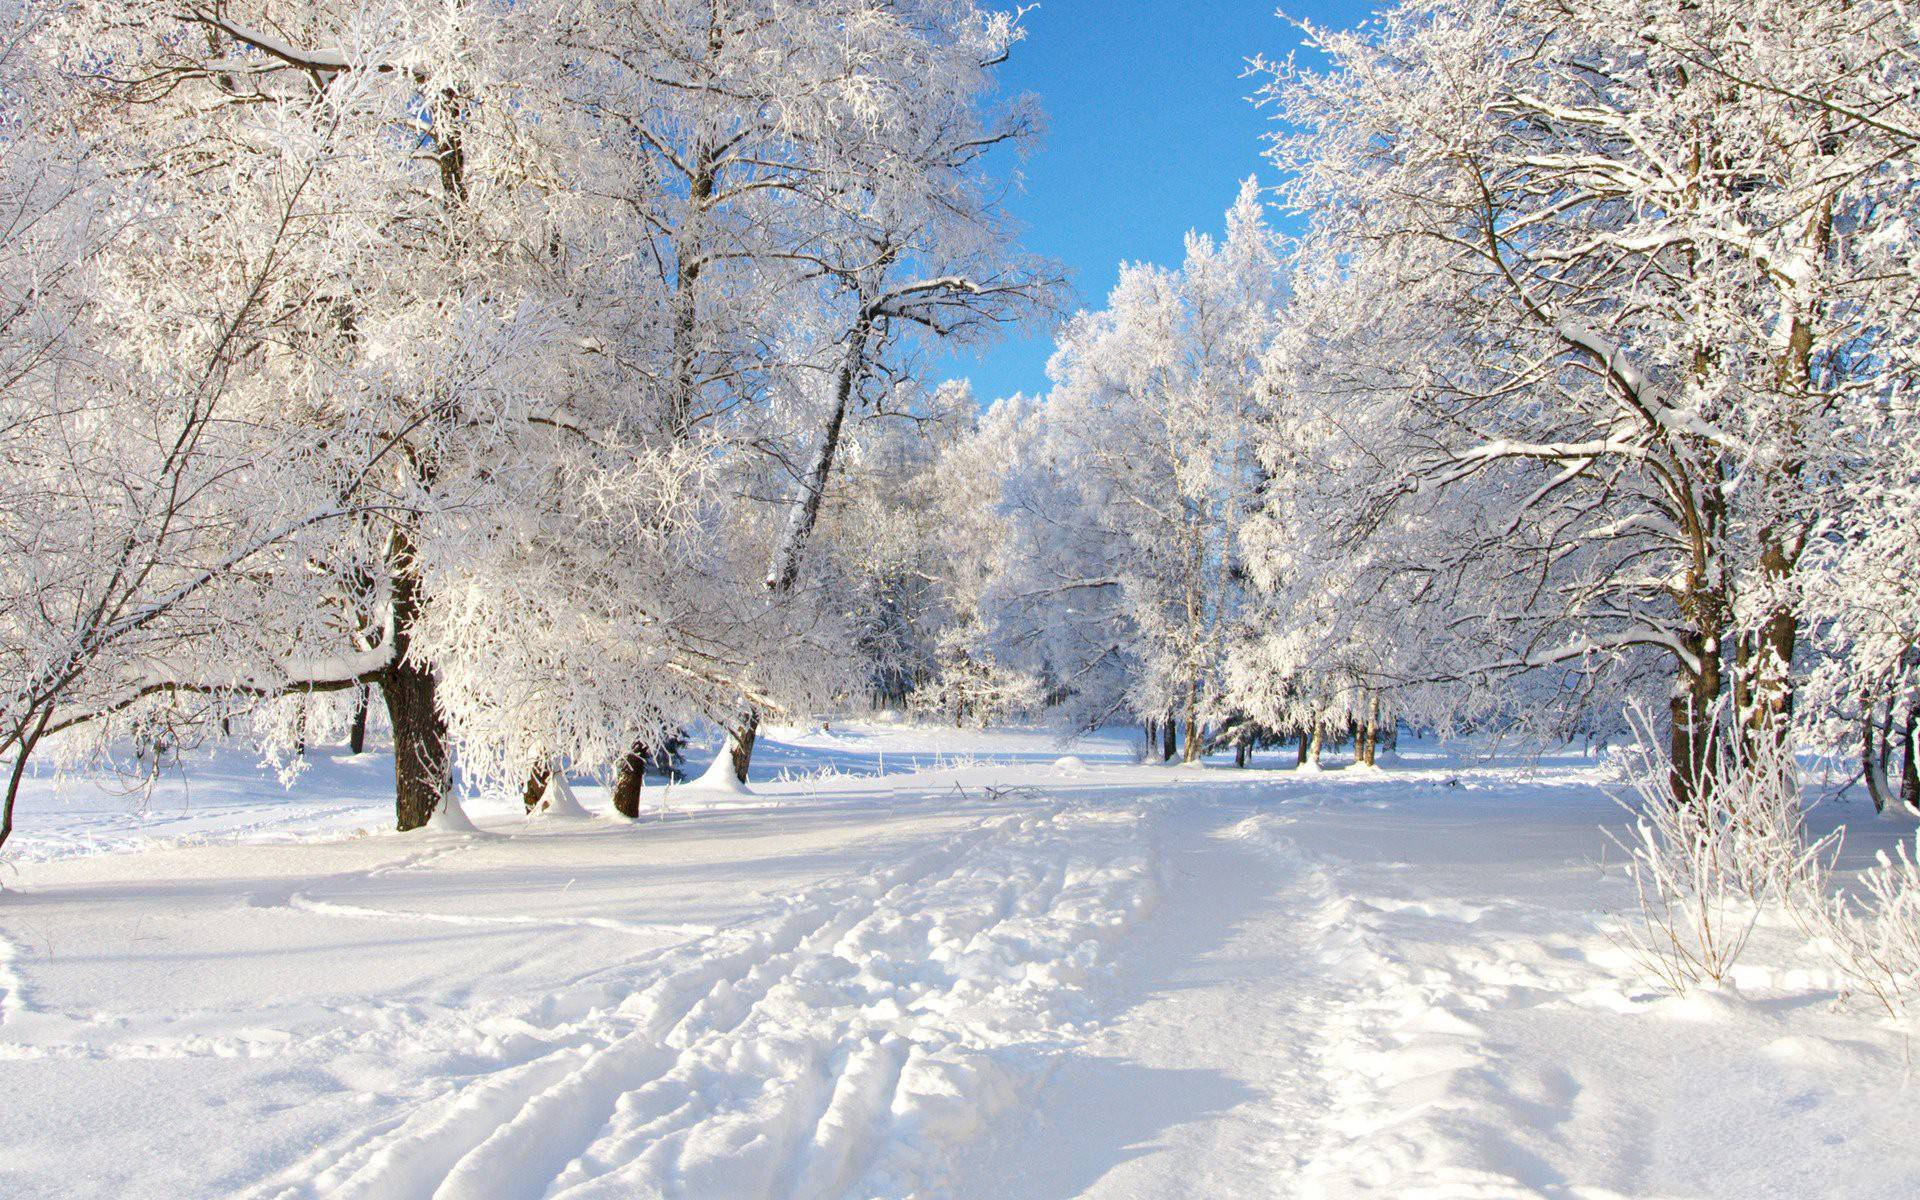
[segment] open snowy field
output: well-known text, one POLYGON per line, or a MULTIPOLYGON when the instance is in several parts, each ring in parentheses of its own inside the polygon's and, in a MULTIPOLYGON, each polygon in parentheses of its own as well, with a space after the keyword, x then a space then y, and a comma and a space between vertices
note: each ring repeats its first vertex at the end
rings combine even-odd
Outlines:
MULTIPOLYGON (((478 831, 393 834, 385 758, 316 758, 292 791, 230 758, 136 798, 71 783, 30 793, 0 897, 0 1196, 21 1197, 615 1197, 1048 1199, 1070 1197, 1888 1197, 1920 1195, 1909 1040, 1861 1006, 1836 1007, 1824 967, 1783 930, 1763 929, 1733 991, 1676 1001, 1649 988, 1606 930, 1631 899, 1600 827, 1620 818, 1591 759, 1479 760, 1410 747, 1387 770, 1300 773, 1268 754, 1252 769, 1140 766, 1120 736, 1061 747, 1045 734, 838 726, 770 733, 749 796, 649 787, 642 821, 615 820, 597 789, 578 789, 593 817, 522 819, 505 800, 469 806, 478 831)), ((1854 860, 1899 832, 1891 823, 1850 837, 1854 860)))

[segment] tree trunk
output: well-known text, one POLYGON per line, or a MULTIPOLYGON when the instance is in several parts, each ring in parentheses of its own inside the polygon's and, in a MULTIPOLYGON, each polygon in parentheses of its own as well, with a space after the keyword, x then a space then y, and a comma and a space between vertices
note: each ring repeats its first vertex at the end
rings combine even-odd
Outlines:
POLYGON ((392 553, 395 564, 393 583, 394 635, 393 660, 383 673, 382 686, 393 734, 397 828, 405 832, 425 825, 449 793, 451 774, 447 729, 437 704, 437 680, 432 671, 414 659, 410 649, 411 627, 419 608, 419 579, 411 564, 410 547, 403 536, 396 533, 392 553))
POLYGON ((1900 800, 1909 815, 1920 814, 1920 761, 1915 761, 1920 754, 1920 697, 1909 707, 1904 734, 1904 751, 1901 775, 1900 800))
MULTIPOLYGON (((1735 699, 1750 743, 1762 738, 1783 739, 1791 724, 1794 696, 1791 664, 1797 646, 1798 616, 1786 605, 1773 606, 1756 635, 1741 639, 1735 699)), ((1786 554, 1777 547, 1769 547, 1763 556, 1763 574, 1770 579, 1783 578, 1791 569, 1786 554)))
POLYGON ((1242 740, 1235 743, 1235 764, 1237 768, 1246 768, 1249 764, 1248 744, 1242 740))
POLYGON ((1670 786, 1676 804, 1691 804, 1709 783, 1718 751, 1714 709, 1724 687, 1716 639, 1691 634, 1684 640, 1701 667, 1698 673, 1681 666, 1670 703, 1670 786))
POLYGON ((1877 747, 1876 712, 1877 705, 1868 694, 1862 694, 1861 702, 1860 734, 1861 740, 1861 768, 1863 780, 1876 813, 1885 813, 1890 798, 1888 782, 1885 777, 1884 756, 1877 747))
POLYGON ((642 794, 644 770, 648 755, 648 748, 644 742, 636 739, 623 757, 617 770, 611 797, 616 813, 631 819, 639 817, 639 806, 642 794))
POLYGON ((547 789, 552 773, 550 763, 543 761, 532 769, 523 788, 524 807, 526 812, 531 813, 538 807, 547 789))
POLYGON ((1177 753, 1177 728, 1173 714, 1169 713, 1160 725, 1161 744, 1160 761, 1164 762, 1171 761, 1177 753))
MULTIPOLYGON (((788 521, 773 554, 763 585, 774 596, 788 594, 798 577, 801 556, 812 535, 837 455, 845 419, 851 404, 855 387, 866 368, 868 344, 873 328, 873 316, 864 306, 848 336, 848 343, 834 381, 834 400, 820 439, 803 480, 803 492, 789 512, 788 521)), ((727 751, 732 757, 737 779, 745 784, 757 738, 758 712, 749 710, 729 734, 727 751)))
POLYGON ((0 807, 0 849, 3 849, 13 830, 15 805, 18 791, 21 771, 25 766, 24 756, 16 759, 3 803, 0 807))
POLYGON ((19 727, 14 760, 10 767, 4 803, 0 807, 0 849, 3 849, 14 828, 15 805, 29 758, 43 736, 52 716, 53 710, 50 704, 35 716, 31 710, 19 727))
POLYGON ((1309 734, 1304 728, 1299 731, 1297 748, 1296 767, 1304 766, 1308 760, 1309 746, 1309 734))
POLYGON ((1313 727, 1308 759, 1309 763, 1316 769, 1320 767, 1323 744, 1323 725, 1317 722, 1313 727))
POLYGON ((363 684, 356 687, 354 691, 354 709, 349 732, 349 749, 352 754, 358 755, 364 752, 369 704, 369 698, 367 686, 363 684))
POLYGON ((742 784, 746 783, 753 753, 756 744, 759 719, 757 711, 749 710, 736 728, 730 729, 723 752, 729 756, 736 780, 742 784))
POLYGON ((434 674, 403 658, 387 669, 382 687, 393 732, 397 828, 403 832, 424 826, 446 798, 451 778, 445 723, 437 707, 437 686, 434 674))

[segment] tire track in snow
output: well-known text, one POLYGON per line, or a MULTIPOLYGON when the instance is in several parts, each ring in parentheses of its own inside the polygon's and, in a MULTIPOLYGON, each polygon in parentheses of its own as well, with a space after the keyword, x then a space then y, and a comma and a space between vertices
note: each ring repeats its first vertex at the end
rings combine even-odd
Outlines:
POLYGON ((871 877, 812 888, 754 925, 721 931, 637 967, 625 999, 538 1036, 544 1050, 475 1078, 448 1083, 405 1117, 321 1150, 250 1195, 288 1200, 306 1197, 463 1198, 650 1196, 752 1200, 794 1197, 938 1195, 947 1159, 1020 1094, 1078 1011, 1077 989, 1106 965, 1112 942, 1145 914, 1156 892, 1141 812, 1058 808, 969 831, 871 877))

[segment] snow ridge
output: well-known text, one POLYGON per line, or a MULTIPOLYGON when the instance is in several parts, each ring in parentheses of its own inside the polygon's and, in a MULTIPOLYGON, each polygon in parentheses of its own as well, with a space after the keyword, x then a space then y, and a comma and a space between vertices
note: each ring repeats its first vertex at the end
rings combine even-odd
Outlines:
POLYGON ((309 1156, 253 1196, 350 1198, 675 1197, 744 1200, 851 1195, 902 1200, 949 1194, 954 1156, 1036 1084, 1042 1068, 1092 1012, 1085 986, 1106 971, 1114 942, 1148 913, 1157 894, 1147 816, 1139 809, 1058 807, 981 826, 869 877, 815 887, 751 926, 725 929, 646 962, 614 1004, 541 1027, 531 1009, 501 1066, 449 1080, 408 1114, 309 1156))

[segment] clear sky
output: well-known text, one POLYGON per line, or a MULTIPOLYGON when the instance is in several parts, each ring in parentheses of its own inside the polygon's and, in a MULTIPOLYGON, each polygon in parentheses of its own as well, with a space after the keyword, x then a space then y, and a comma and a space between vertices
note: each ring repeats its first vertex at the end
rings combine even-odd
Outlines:
MULTIPOLYGON (((1242 77, 1247 59, 1261 53, 1278 60, 1299 45, 1297 31, 1275 14, 1281 0, 1044 0, 1024 19, 1029 35, 999 74, 1008 93, 1035 92, 1048 117, 1048 132, 1037 153, 1015 166, 1025 183, 1008 198, 1029 249, 1062 262, 1069 269, 1078 307, 1100 307, 1123 261, 1177 262, 1188 229, 1217 230, 1241 180, 1253 173, 1270 185, 1276 176, 1260 155, 1269 118, 1247 101, 1258 83, 1242 77)), ((1050 336, 1007 339, 978 355, 966 354, 943 364, 942 375, 970 377, 983 404, 1016 391, 1043 391, 1050 336)), ((1374 7, 1363 0, 1284 0, 1287 13, 1343 28, 1361 22, 1374 7)))

